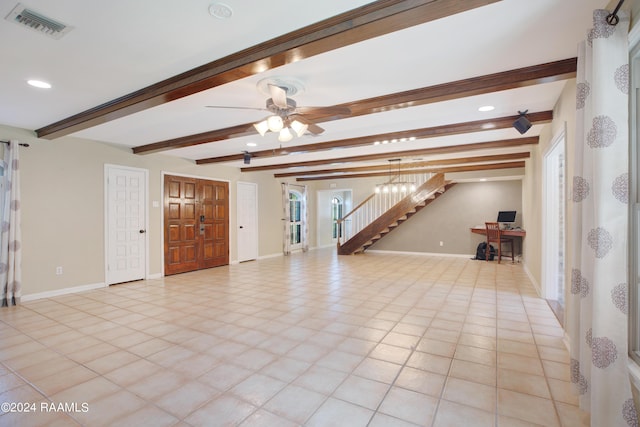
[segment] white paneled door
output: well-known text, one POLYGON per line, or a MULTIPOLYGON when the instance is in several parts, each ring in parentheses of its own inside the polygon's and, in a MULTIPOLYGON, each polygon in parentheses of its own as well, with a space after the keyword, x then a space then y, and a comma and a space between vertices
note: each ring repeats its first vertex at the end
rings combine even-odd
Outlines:
POLYGON ((257 185, 253 183, 237 182, 237 229, 238 262, 253 260, 258 257, 257 210, 257 185))
POLYGON ((146 217, 146 208, 147 171, 143 169, 128 168, 111 165, 105 165, 106 185, 106 285, 144 279, 146 270, 146 244, 147 240, 146 217))

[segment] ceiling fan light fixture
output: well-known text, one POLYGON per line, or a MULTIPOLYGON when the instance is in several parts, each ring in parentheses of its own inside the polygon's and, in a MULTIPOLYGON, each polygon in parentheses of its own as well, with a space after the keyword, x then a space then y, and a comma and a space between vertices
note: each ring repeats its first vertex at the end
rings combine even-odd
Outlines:
POLYGON ((267 118, 268 129, 273 132, 278 132, 282 130, 284 125, 283 120, 280 116, 276 115, 271 116, 267 118))
POLYGON ((263 120, 260 122, 256 123, 253 125, 257 132, 262 136, 264 136, 269 129, 269 124, 268 126, 267 120, 263 120))
POLYGON ((282 128, 279 133, 278 140, 281 142, 287 142, 292 140, 293 139, 293 135, 289 129, 290 128, 282 128))
POLYGON ((294 130, 298 137, 302 137, 307 130, 308 129, 308 125, 301 122, 297 120, 293 120, 290 125, 290 127, 294 130))

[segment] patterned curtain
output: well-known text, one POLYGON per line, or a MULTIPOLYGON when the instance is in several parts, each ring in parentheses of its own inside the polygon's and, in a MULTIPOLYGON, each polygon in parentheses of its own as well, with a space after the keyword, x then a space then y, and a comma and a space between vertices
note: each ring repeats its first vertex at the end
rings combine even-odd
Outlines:
POLYGON ((308 197, 308 188, 305 184, 302 194, 303 195, 302 206, 302 218, 303 222, 302 239, 301 237, 302 243, 302 248, 303 252, 308 251, 309 247, 309 225, 308 227, 309 220, 308 197))
POLYGON ((285 182, 281 183, 282 189, 282 194, 283 216, 282 220, 283 222, 283 255, 290 255, 291 253, 290 245, 291 237, 290 223, 291 217, 290 209, 289 192, 289 184, 285 182))
POLYGON ((3 209, 1 213, 0 258, 0 283, 2 287, 2 307, 19 304, 21 294, 21 238, 20 199, 19 162, 19 143, 14 140, 4 147, 4 173, 2 178, 3 186, 3 209))
POLYGON ((575 160, 572 189, 573 215, 573 258, 571 262, 571 294, 568 301, 567 324, 571 350, 571 380, 580 396, 580 408, 591 412, 591 426, 638 426, 638 420, 632 397, 627 364, 627 232, 628 210, 628 97, 629 77, 627 36, 629 20, 621 14, 619 25, 613 26, 606 22, 607 10, 596 10, 593 15, 594 27, 580 46, 578 58, 575 160))

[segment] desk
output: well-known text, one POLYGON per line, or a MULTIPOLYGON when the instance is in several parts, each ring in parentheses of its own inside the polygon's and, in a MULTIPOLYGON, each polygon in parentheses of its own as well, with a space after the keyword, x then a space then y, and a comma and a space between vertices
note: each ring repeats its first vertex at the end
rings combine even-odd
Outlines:
MULTIPOLYGON (((517 229, 511 229, 509 230, 501 230, 501 234, 504 236, 517 237, 522 237, 522 238, 526 236, 526 232, 525 230, 517 229)), ((470 228, 471 232, 477 234, 486 235, 486 228, 470 228)))
MULTIPOLYGON (((526 231, 521 229, 509 229, 507 230, 501 230, 501 235, 508 237, 515 237, 524 238, 526 235, 526 231)), ((482 228, 471 227, 471 232, 477 234, 486 235, 486 228, 482 227, 482 228)), ((522 254, 522 244, 520 244, 520 247, 516 254, 522 254)), ((515 252, 515 247, 514 250, 515 252)))

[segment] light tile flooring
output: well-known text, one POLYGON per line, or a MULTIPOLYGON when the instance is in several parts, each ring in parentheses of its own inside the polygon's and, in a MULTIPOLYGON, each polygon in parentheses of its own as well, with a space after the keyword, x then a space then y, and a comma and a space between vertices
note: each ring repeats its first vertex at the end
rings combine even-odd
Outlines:
POLYGON ((333 250, 325 249, 286 257, 279 257, 31 302, 0 311, 0 401, 26 405, 35 412, 10 412, 0 415, 1 426, 210 426, 227 425, 284 427, 289 426, 577 426, 588 425, 588 416, 580 411, 570 390, 568 356, 562 340, 563 332, 545 301, 539 298, 520 265, 446 257, 376 254, 338 257, 333 250))

